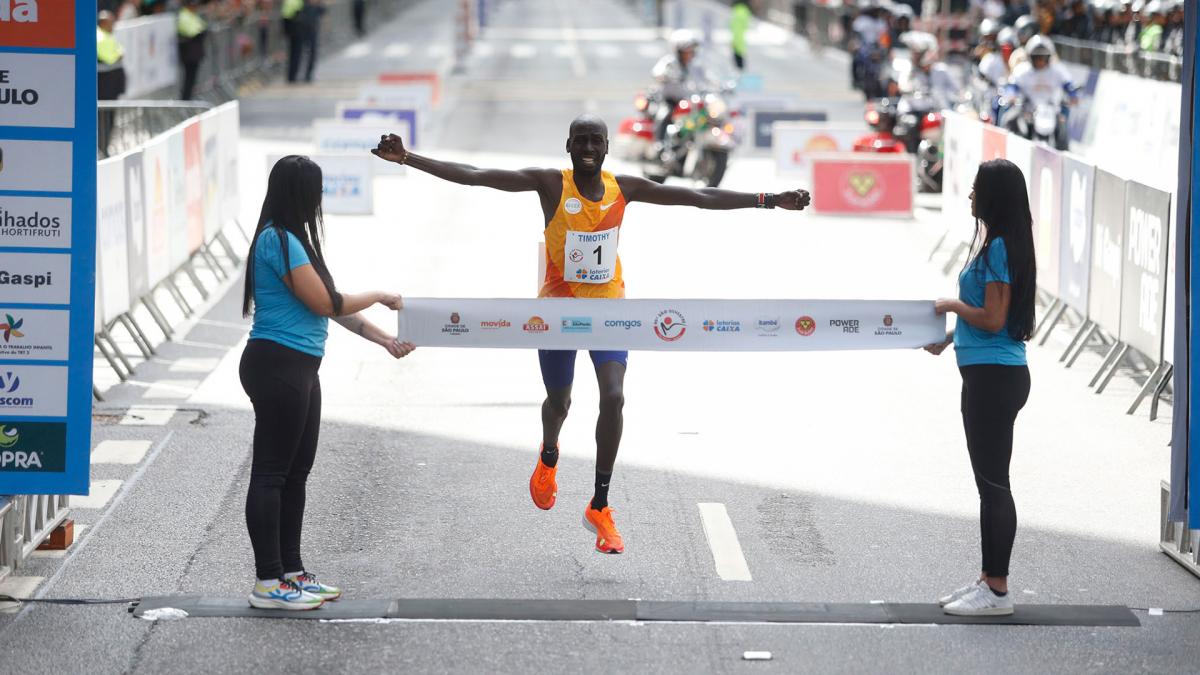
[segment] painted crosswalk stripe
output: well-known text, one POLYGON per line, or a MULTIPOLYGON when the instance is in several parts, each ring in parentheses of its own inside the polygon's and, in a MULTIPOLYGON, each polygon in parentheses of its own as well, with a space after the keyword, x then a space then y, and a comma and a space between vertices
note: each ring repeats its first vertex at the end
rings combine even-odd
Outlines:
POLYGON ((151 446, 151 441, 134 440, 130 441, 108 440, 100 442, 92 453, 91 460, 93 464, 139 464, 151 446))
POLYGON ((385 48, 383 53, 385 57, 392 58, 401 58, 407 56, 412 52, 412 48, 409 44, 403 43, 397 43, 393 44, 390 44, 385 48))
POLYGON ((363 43, 359 42, 347 47, 344 53, 344 57, 354 59, 366 57, 371 51, 371 46, 367 43, 363 43))
POLYGON ((510 51, 510 55, 514 58, 523 59, 534 58, 537 54, 537 49, 532 45, 524 43, 519 43, 511 46, 510 51))
POLYGON ((494 54, 495 50, 494 46, 489 43, 481 43, 476 44, 473 49, 473 55, 477 57, 484 58, 490 57, 494 54))
POLYGON ((119 423, 122 425, 143 426, 162 426, 168 424, 177 411, 177 406, 165 405, 157 406, 131 406, 119 423))
POLYGON ((553 49, 553 53, 556 57, 563 58, 573 58, 577 52, 577 47, 573 44, 563 44, 559 45, 555 45, 553 49))
POLYGON ((698 503, 706 538, 712 552, 717 574, 721 579, 731 581, 752 581, 751 575, 735 531, 724 504, 720 503, 698 503))
POLYGON ((168 371, 175 373, 181 372, 188 373, 206 373, 215 369, 219 363, 219 359, 213 358, 206 358, 184 357, 176 360, 169 366, 168 371))
POLYGON ((664 49, 656 45, 650 44, 643 44, 638 46, 637 52, 640 56, 652 58, 657 58, 661 56, 665 53, 664 49))
POLYGON ((593 49, 594 53, 601 58, 610 59, 619 57, 621 54, 621 50, 613 44, 606 44, 608 43, 596 45, 593 49))
POLYGON ((93 480, 90 485, 89 496, 71 496, 70 501, 70 507, 80 509, 96 509, 103 508, 120 488, 123 482, 119 480, 93 480))
POLYGON ((444 57, 449 54, 449 48, 445 45, 430 45, 426 51, 426 55, 431 58, 439 58, 444 57))
POLYGON ((143 399, 184 399, 192 395, 200 384, 200 380, 161 380, 150 385, 143 393, 143 399))

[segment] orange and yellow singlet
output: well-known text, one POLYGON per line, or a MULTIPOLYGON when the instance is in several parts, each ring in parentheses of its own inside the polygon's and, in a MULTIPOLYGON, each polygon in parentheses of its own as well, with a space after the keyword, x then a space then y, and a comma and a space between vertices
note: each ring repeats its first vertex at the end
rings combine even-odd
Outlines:
POLYGON ((590 201, 581 195, 575 184, 572 169, 562 170, 562 196, 553 217, 545 230, 546 258, 546 274, 538 297, 623 298, 625 294, 617 245, 626 201, 613 174, 606 172, 601 173, 605 191, 601 201, 590 201))

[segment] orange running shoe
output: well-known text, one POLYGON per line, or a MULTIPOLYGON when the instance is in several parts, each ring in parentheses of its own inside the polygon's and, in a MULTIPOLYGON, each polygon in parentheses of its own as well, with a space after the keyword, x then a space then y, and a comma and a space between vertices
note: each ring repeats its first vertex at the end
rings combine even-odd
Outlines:
POLYGON ((594 510, 589 502, 585 509, 583 522, 585 527, 597 535, 596 546, 597 551, 604 553, 615 554, 623 553, 624 549, 622 537, 614 524, 611 507, 606 507, 600 511, 594 510))
POLYGON ((530 480, 529 486, 532 499, 534 503, 539 509, 548 510, 552 508, 556 501, 557 490, 556 475, 556 467, 548 467, 542 461, 539 449, 537 464, 530 480))

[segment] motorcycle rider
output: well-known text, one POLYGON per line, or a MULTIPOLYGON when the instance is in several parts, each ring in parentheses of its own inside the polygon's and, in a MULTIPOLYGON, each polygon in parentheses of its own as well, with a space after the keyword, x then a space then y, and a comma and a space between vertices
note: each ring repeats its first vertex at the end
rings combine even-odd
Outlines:
POLYGON ((858 5, 859 13, 850 26, 853 35, 852 50, 852 85, 863 90, 868 99, 876 97, 878 85, 870 80, 878 75, 871 75, 872 64, 882 60, 885 49, 883 41, 886 36, 890 38, 888 22, 883 18, 878 0, 859 0, 858 5))
POLYGON ((901 36, 901 41, 909 50, 911 69, 897 84, 899 92, 907 97, 929 97, 935 109, 949 108, 958 98, 961 91, 961 87, 946 65, 938 59, 938 39, 932 34, 920 31, 911 31, 901 36))
POLYGON ((984 18, 980 25, 979 32, 979 41, 973 52, 974 59, 978 64, 987 55, 995 52, 998 48, 998 35, 1001 29, 1001 24, 997 20, 990 18, 984 18))
POLYGON ((998 88, 1004 85, 1011 73, 1008 63, 1009 56, 1020 46, 1014 29, 1006 27, 998 32, 995 49, 983 55, 978 66, 979 72, 990 86, 998 88))
POLYGON ((1074 105, 1078 100, 1078 91, 1068 70, 1060 63, 1055 60, 1056 52, 1052 41, 1044 36, 1036 35, 1026 45, 1029 61, 1013 69, 1006 91, 1007 100, 1003 106, 1007 109, 1016 103, 1017 97, 1023 97, 1034 106, 1051 105, 1061 109, 1058 127, 1055 133, 1055 146, 1061 150, 1067 149, 1066 111, 1064 105, 1074 105))
POLYGON ((655 114, 655 140, 660 143, 665 139, 667 129, 670 123, 672 113, 679 101, 689 97, 694 93, 710 87, 711 81, 703 66, 697 59, 697 52, 700 42, 696 34, 689 30, 680 29, 673 32, 670 39, 674 53, 663 56, 652 69, 652 76, 659 84, 662 101, 655 114))
POLYGON ((1032 15, 1027 14, 1018 18, 1013 26, 1020 46, 1009 56, 1009 70, 1015 70, 1017 66, 1028 61, 1027 51, 1025 47, 1032 38, 1040 34, 1040 26, 1036 18, 1032 15))

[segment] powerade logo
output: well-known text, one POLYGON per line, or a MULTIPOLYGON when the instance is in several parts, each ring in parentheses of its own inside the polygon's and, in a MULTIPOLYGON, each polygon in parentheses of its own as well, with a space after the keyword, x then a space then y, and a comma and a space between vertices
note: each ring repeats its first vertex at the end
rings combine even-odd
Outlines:
POLYGON ((603 325, 608 328, 621 328, 625 330, 631 330, 637 328, 641 328, 643 325, 642 321, 638 320, 606 320, 603 325))
POLYGON ((11 372, 7 372, 0 376, 0 408, 11 408, 26 409, 33 408, 35 402, 32 397, 9 396, 8 394, 15 394, 21 387, 21 382, 20 377, 15 375, 11 372))
POLYGON ((39 288, 53 285, 53 273, 48 271, 42 274, 15 274, 8 271, 0 270, 0 285, 7 286, 31 286, 34 288, 39 288))
POLYGON ((833 319, 829 321, 829 327, 836 329, 841 329, 843 333, 857 334, 860 330, 860 321, 856 319, 833 319))
POLYGON ((26 471, 61 472, 65 469, 66 425, 61 423, 0 423, 0 471, 26 471))
POLYGON ((591 317, 562 317, 561 322, 561 333, 573 333, 577 334, 586 333, 592 333, 593 325, 591 317))
POLYGON ((715 320, 707 319, 702 322, 702 327, 705 332, 730 333, 737 333, 742 331, 742 325, 740 321, 715 320))

